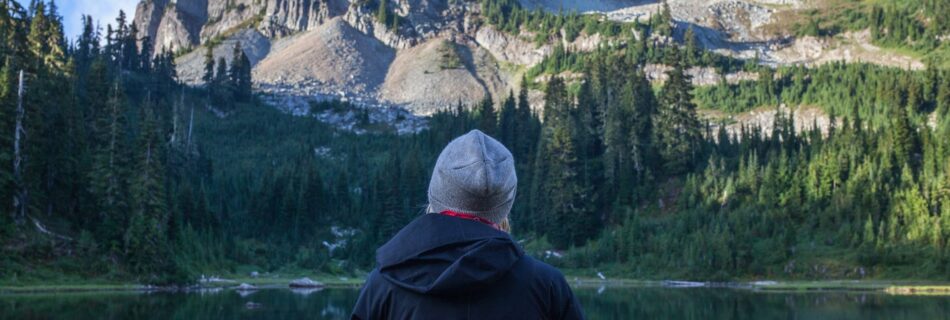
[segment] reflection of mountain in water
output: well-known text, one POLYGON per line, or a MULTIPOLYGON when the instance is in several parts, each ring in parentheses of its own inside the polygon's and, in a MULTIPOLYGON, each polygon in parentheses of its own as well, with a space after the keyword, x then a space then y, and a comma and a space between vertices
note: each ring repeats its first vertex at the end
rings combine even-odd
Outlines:
POLYGON ((323 288, 294 288, 290 290, 295 294, 306 296, 323 290, 323 288))
POLYGON ((235 291, 237 294, 243 298, 245 298, 257 292, 256 290, 241 290, 239 291, 235 291))
POLYGON ((321 316, 324 318, 329 318, 346 317, 349 312, 342 308, 332 304, 333 303, 328 303, 321 312, 321 316))

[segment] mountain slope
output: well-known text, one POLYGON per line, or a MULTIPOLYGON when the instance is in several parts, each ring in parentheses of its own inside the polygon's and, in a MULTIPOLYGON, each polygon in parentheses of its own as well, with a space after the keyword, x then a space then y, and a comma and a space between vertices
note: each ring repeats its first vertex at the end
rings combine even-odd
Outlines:
POLYGON ((474 71, 473 55, 472 48, 456 44, 446 39, 433 39, 423 44, 400 52, 386 78, 386 83, 380 95, 383 99, 399 104, 414 103, 420 106, 422 113, 429 113, 441 106, 451 106, 460 101, 478 101, 484 98, 487 88, 483 82, 474 71))
POLYGON ((365 94, 369 92, 375 92, 382 83, 395 55, 395 51, 378 40, 361 33, 339 18, 335 18, 315 29, 288 39, 287 46, 273 51, 254 68, 254 76, 259 83, 273 85, 288 85, 313 86, 313 90, 345 91, 357 94, 365 94))
MULTIPOLYGON (((187 83, 199 85, 203 67, 204 46, 214 47, 214 57, 230 57, 234 44, 240 42, 254 65, 257 88, 264 93, 319 100, 334 97, 365 105, 401 106, 419 115, 454 106, 458 101, 472 105, 489 93, 497 100, 516 88, 523 72, 553 54, 558 43, 572 51, 591 51, 604 44, 623 45, 628 39, 602 35, 603 30, 584 28, 569 35, 566 30, 545 34, 528 31, 524 25, 519 29, 493 24, 483 11, 486 5, 520 4, 524 8, 556 12, 581 12, 603 14, 612 22, 645 22, 664 7, 655 0, 627 0, 566 1, 562 0, 479 1, 419 0, 388 1, 389 6, 380 11, 375 1, 355 0, 205 0, 193 1, 141 0, 134 19, 157 47, 186 53, 178 61, 180 77, 187 83), (440 68, 438 44, 446 39, 458 45, 460 67, 440 68)), ((692 29, 700 45, 717 53, 774 65, 803 64, 812 65, 833 61, 866 62, 911 69, 924 68, 919 59, 873 45, 866 32, 847 32, 833 36, 798 36, 794 31, 804 14, 823 7, 822 3, 800 0, 670 0, 668 4, 675 26, 672 36, 682 42, 687 29, 692 29)))

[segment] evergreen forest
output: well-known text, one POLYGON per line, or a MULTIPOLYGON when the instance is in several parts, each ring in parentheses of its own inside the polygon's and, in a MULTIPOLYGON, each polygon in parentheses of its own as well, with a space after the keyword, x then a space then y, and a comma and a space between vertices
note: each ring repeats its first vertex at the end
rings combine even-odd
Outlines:
MULTIPOLYGON (((668 11, 642 23, 620 24, 578 14, 560 15, 524 10, 513 0, 482 0, 485 21, 507 30, 531 29, 542 40, 553 30, 564 30, 567 37, 596 30, 629 41, 589 52, 574 52, 561 48, 526 73, 519 90, 481 101, 462 101, 428 118, 428 129, 406 136, 387 131, 355 134, 310 117, 285 114, 252 93, 251 64, 239 46, 227 60, 207 55, 202 87, 182 84, 176 75, 175 54, 150 47, 123 13, 103 28, 86 16, 82 35, 67 37, 55 2, 0 0, 0 200, 0 283, 40 282, 63 277, 163 284, 191 283, 201 275, 248 272, 300 272, 359 277, 373 268, 376 248, 424 210, 430 172, 441 149, 453 138, 477 128, 505 143, 515 157, 519 183, 512 219, 513 235, 529 253, 570 273, 589 277, 601 271, 615 277, 646 279, 672 278, 714 280, 765 278, 802 279, 950 279, 950 67, 938 58, 948 44, 926 40, 950 32, 946 19, 927 24, 907 18, 917 7, 892 5, 859 7, 851 20, 817 14, 801 27, 805 34, 869 28, 878 44, 937 52, 922 71, 859 63, 771 67, 702 50, 689 30, 676 30, 668 11), (729 131, 727 123, 700 116, 708 110, 724 113, 775 110, 771 127, 745 126, 729 131), (686 70, 698 66, 756 74, 757 79, 694 87, 686 70), (828 126, 796 122, 795 109, 782 106, 814 106, 829 116, 828 126), (644 69, 649 62, 669 65, 665 83, 650 82, 644 69), (543 107, 530 104, 529 89, 543 91, 543 107), (647 41, 676 34, 684 41, 647 41), (566 72, 580 74, 579 78, 558 77, 566 72)), ((924 12, 948 12, 946 1, 923 1, 924 12)), ((312 105, 316 109, 363 107, 327 100, 312 105)), ((378 15, 395 29, 400 22, 382 7, 378 15)))

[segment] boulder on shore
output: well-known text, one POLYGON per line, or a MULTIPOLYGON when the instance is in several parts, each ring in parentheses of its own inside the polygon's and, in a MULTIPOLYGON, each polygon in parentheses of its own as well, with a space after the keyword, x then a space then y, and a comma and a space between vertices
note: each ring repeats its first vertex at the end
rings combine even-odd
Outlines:
POLYGON ((289 286, 292 288, 320 288, 324 287, 324 284, 320 282, 312 280, 306 277, 305 278, 297 279, 290 282, 289 286))

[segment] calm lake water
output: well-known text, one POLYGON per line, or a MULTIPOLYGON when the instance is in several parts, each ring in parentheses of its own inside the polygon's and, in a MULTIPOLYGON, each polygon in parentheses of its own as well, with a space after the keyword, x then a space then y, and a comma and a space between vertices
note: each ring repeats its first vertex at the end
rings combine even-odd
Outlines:
MULTIPOLYGON (((685 288, 592 288, 576 290, 588 319, 950 319, 950 297, 924 296, 896 296, 878 293, 768 293, 729 289, 685 288)), ((72 293, 0 295, 0 319, 307 319, 346 319, 359 291, 351 289, 331 289, 308 292, 295 292, 285 289, 267 289, 244 295, 231 290, 200 293, 72 293)))

